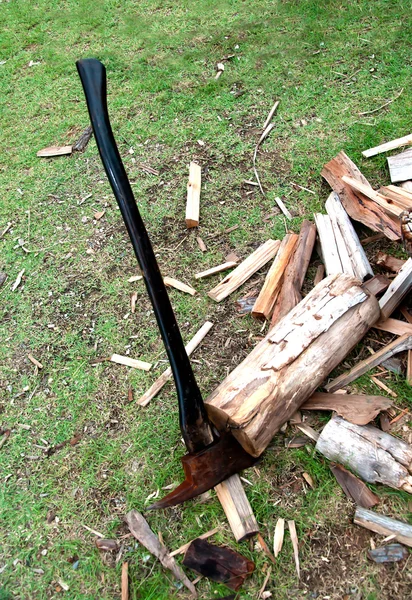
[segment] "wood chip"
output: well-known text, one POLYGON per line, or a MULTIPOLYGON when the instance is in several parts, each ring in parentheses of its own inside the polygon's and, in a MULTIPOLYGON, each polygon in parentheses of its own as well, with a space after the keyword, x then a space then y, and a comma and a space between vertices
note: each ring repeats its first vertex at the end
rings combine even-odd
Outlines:
POLYGON ((274 534, 274 539, 273 548, 276 559, 281 550, 283 545, 285 520, 283 518, 279 518, 277 521, 274 534))
POLYGON ((316 486, 312 477, 309 473, 303 471, 302 476, 304 479, 312 489, 315 489, 316 486))
POLYGON ((18 287, 20 284, 22 280, 22 277, 25 271, 25 269, 22 269, 18 274, 16 279, 12 286, 11 287, 11 291, 15 291, 18 287))
POLYGON ((294 553, 294 555, 296 570, 299 580, 300 578, 300 567, 299 558, 298 539, 296 530, 295 521, 293 520, 288 520, 288 525, 294 553))
POLYGON ((297 424, 296 427, 309 438, 316 442, 318 439, 320 434, 313 429, 313 428, 308 425, 303 423, 304 424, 297 424))
POLYGON ((200 279, 208 277, 218 273, 232 268, 237 266, 238 262, 239 261, 227 261, 227 262, 211 268, 205 271, 200 272, 195 274, 195 279, 200 279))
POLYGON ((137 292, 133 292, 130 296, 131 311, 133 315, 134 314, 136 309, 137 296, 137 292))
POLYGON ((64 147, 54 146, 48 147, 38 151, 37 154, 38 157, 51 157, 71 154, 72 152, 72 146, 70 145, 68 146, 62 146, 64 147))
POLYGON ((207 250, 207 248, 204 242, 200 236, 199 235, 196 239, 200 249, 202 252, 206 252, 207 250))
POLYGON ((106 211, 104 209, 103 211, 99 211, 94 213, 94 219, 96 220, 100 220, 104 215, 106 211))
POLYGON ((271 552, 270 551, 268 546, 265 541, 263 537, 259 532, 257 535, 257 539, 263 551, 273 564, 276 564, 275 558, 271 552))
POLYGON ((136 276, 131 276, 128 280, 129 283, 131 283, 141 280, 143 277, 140 275, 134 275, 136 276))
POLYGON ((28 358, 38 369, 42 369, 43 368, 43 364, 41 363, 35 358, 30 354, 28 354, 28 358))
POLYGON ((133 359, 127 356, 123 356, 118 354, 112 354, 109 360, 112 362, 123 365, 141 370, 148 371, 151 369, 152 365, 153 364, 149 363, 135 359, 133 359))
POLYGON ((187 194, 186 215, 185 219, 187 228, 197 227, 199 224, 200 198, 201 182, 201 167, 197 164, 191 161, 189 171, 189 180, 187 186, 187 194))
POLYGON ((197 293, 195 289, 188 285, 176 279, 167 276, 165 277, 164 278, 164 282, 166 286, 175 288, 176 289, 185 293, 187 293, 193 296, 197 293))
POLYGON ((319 392, 312 395, 301 407, 304 410, 327 410, 334 411, 340 416, 353 423, 360 425, 364 425, 374 420, 380 411, 386 410, 392 406, 392 401, 387 398, 379 396, 350 394, 326 393, 319 392))
POLYGON ((374 494, 366 485, 366 484, 341 465, 335 463, 331 463, 330 468, 336 479, 346 496, 354 500, 356 504, 365 508, 371 508, 380 502, 379 497, 374 494))

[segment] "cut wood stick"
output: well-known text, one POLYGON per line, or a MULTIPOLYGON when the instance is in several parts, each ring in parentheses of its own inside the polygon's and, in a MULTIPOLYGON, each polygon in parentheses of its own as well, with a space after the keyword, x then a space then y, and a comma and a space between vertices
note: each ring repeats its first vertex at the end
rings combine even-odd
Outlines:
POLYGON ((141 370, 148 371, 152 368, 152 364, 137 359, 133 359, 127 356, 123 356, 118 354, 112 354, 109 359, 112 362, 123 365, 141 370))
POLYGON ((284 529, 285 521, 283 518, 279 518, 276 523, 274 535, 274 541, 273 546, 275 558, 279 555, 283 545, 284 535, 284 529))
POLYGON ((324 278, 325 274, 325 268, 324 264, 318 265, 314 279, 313 285, 315 286, 324 278))
MULTIPOLYGON (((141 406, 147 406, 149 403, 157 394, 172 376, 172 371, 169 366, 163 373, 141 397, 137 403, 141 406)), ((207 321, 197 332, 185 347, 185 348, 189 357, 200 344, 212 327, 214 323, 207 321)))
POLYGON ((290 220, 292 220, 292 215, 283 202, 280 197, 275 196, 275 198, 274 199, 277 205, 285 216, 287 218, 290 220))
POLYGON ((293 253, 286 267, 284 275, 283 282, 276 299, 271 321, 271 329, 300 302, 302 298, 301 291, 314 247, 316 236, 316 225, 306 220, 302 222, 297 242, 293 253))
POLYGON ((384 209, 371 200, 364 196, 360 197, 349 185, 342 180, 342 176, 348 176, 357 180, 367 186, 371 187, 369 183, 356 166, 342 150, 338 155, 326 164, 323 168, 321 173, 334 191, 338 194, 343 205, 346 211, 352 219, 359 221, 374 231, 384 233, 386 237, 392 240, 399 240, 401 235, 399 222, 387 214, 384 209))
POLYGON ((361 426, 355 425, 346 421, 340 417, 334 417, 325 426, 316 445, 316 450, 331 461, 346 465, 350 470, 357 474, 365 481, 369 483, 381 483, 396 489, 402 489, 412 494, 412 477, 410 473, 412 465, 412 447, 403 441, 371 425, 361 426))
POLYGON ((173 557, 170 557, 167 549, 160 541, 150 528, 147 522, 141 514, 134 509, 127 513, 125 519, 130 531, 135 538, 152 554, 157 557, 163 566, 171 571, 175 577, 185 585, 190 591, 193 597, 197 599, 197 593, 194 586, 184 573, 173 557))
POLYGON ((396 149, 403 146, 412 145, 412 134, 409 134, 400 138, 390 141, 375 147, 369 149, 362 152, 362 155, 367 158, 374 156, 381 153, 396 149))
MULTIPOLYGON (((176 555, 184 553, 188 549, 190 545, 194 540, 191 540, 191 541, 181 546, 177 549, 169 553, 169 556, 172 557, 176 555)), ((212 536, 216 534, 219 530, 219 528, 217 527, 207 532, 202 534, 196 538, 194 539, 207 539, 212 536)))
POLYGON ((121 600, 129 600, 128 585, 128 564, 129 563, 125 562, 122 564, 121 581, 121 600))
POLYGON ((197 279, 200 279, 208 277, 220 272, 230 269, 237 266, 238 262, 239 261, 229 261, 204 271, 198 273, 193 276, 197 279))
POLYGON ((338 415, 355 424, 362 425, 367 424, 375 419, 379 412, 386 410, 392 406, 392 401, 387 398, 379 396, 350 394, 343 394, 321 393, 318 392, 314 394, 301 406, 302 410, 326 410, 335 411, 338 415))
POLYGON ((400 336, 405 334, 412 335, 412 324, 408 323, 392 318, 386 319, 381 319, 374 324, 373 327, 380 330, 400 336))
POLYGON ((314 216, 320 243, 320 253, 325 266, 325 268, 327 275, 331 275, 344 272, 332 226, 330 216, 319 213, 315 213, 314 216))
POLYGON ((206 252, 207 250, 207 248, 204 242, 201 237, 198 236, 196 239, 200 249, 202 252, 206 252))
POLYGON ((298 539, 296 530, 295 521, 293 520, 288 520, 288 525, 291 539, 294 553, 294 557, 297 575, 300 580, 300 571, 299 552, 298 539))
POLYGON ((331 463, 330 468, 336 479, 346 496, 354 500, 357 505, 366 508, 370 508, 379 503, 379 498, 365 485, 366 484, 341 465, 335 463, 331 463))
POLYGON ((339 195, 332 191, 325 204, 326 209, 331 221, 338 247, 339 252, 344 272, 352 273, 362 281, 369 278, 373 277, 373 272, 367 257, 356 232, 340 200, 339 195), (345 269, 345 263, 348 263, 348 270, 345 269))
POLYGON ((379 274, 363 283, 362 288, 366 290, 370 293, 376 296, 381 295, 389 286, 391 282, 385 275, 379 274))
POLYGON ((393 342, 382 348, 374 354, 366 359, 358 363, 354 368, 334 379, 323 387, 329 392, 333 392, 347 385, 374 367, 377 366, 387 359, 397 354, 397 353, 412 349, 412 336, 407 334, 393 341, 393 342))
POLYGON ((366 509, 361 507, 357 507, 354 519, 354 523, 376 533, 386 536, 390 535, 394 535, 397 541, 406 545, 412 548, 412 526, 403 522, 366 509))
POLYGON ((207 295, 218 303, 228 296, 242 285, 248 279, 274 257, 278 250, 280 245, 280 241, 269 239, 241 263, 216 286, 207 295))
POLYGON ((380 194, 374 190, 369 186, 364 184, 353 178, 347 176, 343 176, 342 179, 343 182, 348 184, 353 189, 359 192, 371 200, 375 202, 380 206, 388 213, 396 217, 399 217, 403 210, 394 204, 392 200, 380 194))
POLYGON ((252 311, 252 317, 260 319, 270 319, 283 277, 287 265, 294 251, 298 238, 298 234, 287 234, 282 241, 273 263, 266 276, 264 284, 257 298, 252 311))
POLYGON ((189 179, 187 187, 187 194, 186 215, 185 219, 187 228, 197 227, 199 224, 200 200, 201 180, 201 167, 197 164, 191 161, 189 169, 189 179))
POLYGON ((381 266, 393 272, 398 273, 401 268, 405 264, 406 260, 400 259, 389 255, 383 252, 378 252, 377 256, 375 261, 377 265, 381 266))
POLYGON ((241 481, 239 475, 235 474, 214 488, 225 513, 237 543, 254 535, 259 531, 259 527, 245 492, 241 481))
POLYGON ((382 318, 388 318, 406 296, 412 289, 412 258, 409 258, 400 270, 398 274, 380 300, 379 303, 381 310, 382 318))
POLYGON ((193 296, 197 293, 195 289, 188 285, 176 279, 167 276, 165 277, 164 278, 164 284, 169 287, 172 287, 185 293, 187 293, 193 296))
POLYGON ((36 155, 39 157, 51 157, 71 154, 72 152, 72 147, 73 146, 70 145, 66 146, 51 146, 38 151, 36 155))
POLYGON ((207 399, 205 403, 209 416, 218 428, 228 428, 246 450, 255 457, 260 455, 280 428, 313 393, 331 371, 335 368, 379 317, 379 306, 375 297, 367 295, 361 288, 359 281, 344 274, 327 277, 321 282, 267 334, 238 367, 232 371, 207 399))

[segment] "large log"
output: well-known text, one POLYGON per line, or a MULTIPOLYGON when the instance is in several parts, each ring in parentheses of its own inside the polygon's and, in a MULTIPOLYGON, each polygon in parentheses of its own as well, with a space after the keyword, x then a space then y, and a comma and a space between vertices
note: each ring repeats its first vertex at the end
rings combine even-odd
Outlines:
POLYGON ((395 539, 404 544, 412 547, 412 526, 408 524, 366 509, 358 506, 355 513, 354 522, 356 524, 362 526, 373 532, 386 536, 395 535, 395 539))
POLYGON ((350 351, 379 317, 379 306, 376 298, 363 291, 358 280, 344 274, 330 276, 323 280, 293 309, 275 326, 240 365, 219 385, 205 402, 211 420, 220 428, 227 427, 247 451, 256 457, 262 453, 274 435, 291 416, 312 394, 325 378, 350 351))

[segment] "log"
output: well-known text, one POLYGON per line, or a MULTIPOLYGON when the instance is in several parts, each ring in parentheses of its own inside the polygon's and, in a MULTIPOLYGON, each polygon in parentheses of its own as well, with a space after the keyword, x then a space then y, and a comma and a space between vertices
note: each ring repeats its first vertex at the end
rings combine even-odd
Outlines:
POLYGON ((302 300, 301 291, 313 250, 316 237, 316 226, 305 219, 302 223, 296 246, 285 270, 283 282, 275 303, 271 321, 271 329, 302 300))
POLYGON ((323 387, 329 392, 333 392, 347 385, 374 367, 377 366, 389 358, 400 352, 412 349, 412 335, 405 334, 391 343, 385 346, 371 356, 357 364, 354 368, 334 379, 323 387))
POLYGON ((312 395, 301 407, 302 410, 317 410, 334 411, 340 416, 352 423, 360 425, 364 425, 374 420, 380 412, 386 410, 392 406, 392 401, 386 397, 366 395, 322 393, 319 392, 312 395))
POLYGON ((239 590, 247 576, 251 575, 255 568, 253 561, 226 547, 219 547, 199 538, 192 542, 187 551, 183 561, 183 565, 212 580, 223 584, 235 591, 239 590))
POLYGON ((327 276, 285 317, 267 335, 246 358, 215 390, 205 402, 210 417, 219 429, 228 427, 245 449, 254 456, 260 455, 280 428, 312 394, 330 372, 350 351, 379 316, 379 307, 376 298, 363 292, 358 281, 346 275, 327 276))
POLYGON ((164 278, 164 284, 169 287, 172 287, 176 289, 185 293, 187 293, 193 296, 197 293, 195 289, 188 285, 176 279, 167 276, 165 277, 164 278))
POLYGON ((343 273, 343 269, 337 245, 329 215, 325 215, 320 213, 315 213, 314 217, 318 233, 320 246, 319 250, 324 264, 327 275, 331 275, 339 273, 343 273))
POLYGON ((287 234, 282 241, 273 263, 266 276, 264 284, 257 298, 252 310, 252 317, 259 319, 265 319, 269 320, 272 314, 274 305, 281 285, 286 267, 294 251, 298 238, 298 234, 287 234))
POLYGON ((173 557, 170 557, 167 549, 160 541, 150 528, 147 522, 141 514, 137 510, 132 510, 127 513, 125 519, 130 531, 135 538, 152 554, 157 557, 163 566, 171 571, 175 577, 185 585, 190 591, 193 597, 197 599, 197 593, 195 587, 182 570, 173 557))
POLYGON ((224 510, 230 526, 236 540, 238 542, 253 536, 259 531, 259 527, 249 502, 243 488, 239 475, 235 474, 214 488, 217 494, 219 500, 224 510))
POLYGON ((362 288, 372 294, 376 296, 381 295, 389 286, 391 282, 385 275, 379 274, 363 283, 362 288))
POLYGON ((201 167, 197 164, 191 161, 189 169, 189 180, 187 186, 187 199, 185 220, 187 228, 197 227, 199 224, 200 200, 201 180, 201 167))
POLYGON ((368 185, 366 185, 351 177, 343 176, 342 181, 347 184, 353 189, 365 196, 383 208, 386 212, 395 217, 399 217, 403 210, 396 205, 390 198, 381 195, 368 185))
POLYGON ((219 302, 228 296, 242 285, 248 279, 276 255, 280 245, 280 241, 269 239, 250 255, 241 263, 216 286, 212 290, 208 292, 208 296, 217 302, 219 302))
POLYGON ((205 271, 200 272, 196 273, 194 277, 197 279, 202 279, 232 268, 237 266, 238 262, 239 261, 227 261, 227 262, 211 268, 205 271))
POLYGON ((387 269, 388 270, 393 272, 398 273, 401 268, 405 264, 406 260, 400 259, 397 258, 380 251, 377 255, 376 260, 375 259, 376 264, 387 269))
POLYGON ((403 522, 380 514, 361 507, 357 507, 354 519, 354 523, 376 533, 387 536, 391 535, 395 535, 396 540, 408 546, 412 547, 412 526, 403 522))
POLYGON ((316 450, 330 460, 343 464, 358 475, 365 481, 369 483, 381 483, 396 489, 403 490, 412 493, 412 477, 410 473, 412 466, 412 447, 403 441, 370 425, 362 426, 352 424, 339 417, 334 417, 325 426, 316 444, 316 450))
POLYGON ((379 303, 381 310, 382 318, 388 318, 411 290, 412 288, 412 258, 409 258, 400 270, 398 274, 392 282, 387 290, 380 300, 379 303))
POLYGON ((323 168, 321 174, 338 195, 346 211, 351 218, 362 223, 374 231, 384 233, 386 237, 395 241, 399 240, 401 235, 399 223, 386 214, 386 212, 377 204, 365 197, 359 197, 351 187, 341 179, 344 176, 349 176, 359 181, 365 185, 371 187, 369 183, 356 166, 342 150, 338 155, 326 164, 323 168))
POLYGON ((391 141, 369 149, 362 152, 362 155, 367 158, 374 156, 381 153, 396 149, 403 146, 412 145, 412 134, 410 134, 391 141))
POLYGON ((348 261, 348 271, 344 267, 344 272, 351 273, 362 281, 373 277, 373 272, 364 250, 361 244, 358 236, 352 224, 348 215, 343 207, 339 197, 335 192, 332 192, 328 198, 325 204, 326 209, 331 221, 338 247, 339 253, 343 268, 348 261), (343 246, 341 251, 341 245, 339 233, 343 241, 343 246), (345 260, 342 258, 345 254, 345 260))
POLYGON ((374 328, 391 333, 395 335, 401 336, 407 334, 412 336, 412 324, 408 323, 392 318, 386 319, 379 319, 373 326, 374 328))
POLYGON ((412 178, 412 149, 409 149, 401 153, 387 158, 390 176, 392 183, 401 182, 408 180, 412 178))
MULTIPOLYGON (((156 396, 163 387, 172 377, 172 370, 169 366, 162 374, 140 398, 137 403, 141 406, 147 406, 152 399, 156 396)), ((213 323, 206 321, 204 325, 200 328, 194 336, 185 347, 186 353, 190 356, 199 345, 210 330, 213 325, 213 323)))

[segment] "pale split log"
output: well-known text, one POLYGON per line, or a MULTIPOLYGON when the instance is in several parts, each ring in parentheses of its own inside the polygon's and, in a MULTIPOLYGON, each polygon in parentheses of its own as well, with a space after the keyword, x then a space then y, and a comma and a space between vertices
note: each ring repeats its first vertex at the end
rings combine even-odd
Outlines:
POLYGON ((232 268, 237 266, 238 262, 239 261, 228 261, 226 262, 221 264, 204 271, 195 274, 195 279, 202 279, 232 268))
POLYGON ((229 274, 216 286, 208 292, 208 296, 217 302, 219 302, 228 296, 242 285, 248 279, 274 257, 278 250, 280 245, 280 241, 269 239, 250 255, 229 274))
POLYGON ((259 531, 259 527, 250 504, 248 500, 239 476, 236 474, 219 484, 214 488, 228 520, 229 524, 237 542, 239 542, 254 535, 259 531))
POLYGON ((379 193, 383 196, 393 201, 397 206, 403 210, 412 210, 412 193, 400 187, 392 185, 384 186, 379 189, 379 193))
POLYGON ((123 356, 118 354, 112 354, 109 359, 112 362, 122 365, 141 370, 148 371, 152 368, 152 364, 137 359, 133 359, 127 356, 123 356))
POLYGON ((384 319, 380 318, 373 326, 374 328, 391 333, 395 335, 401 336, 407 334, 412 336, 412 323, 406 323, 402 321, 396 319, 390 318, 384 319))
POLYGON ((381 483, 396 489, 401 489, 412 494, 412 477, 410 473, 412 465, 412 447, 403 441, 370 425, 361 426, 350 423, 339 417, 335 417, 326 424, 316 444, 316 450, 330 460, 344 465, 357 474, 365 481, 369 483, 381 483))
POLYGON ((186 216, 185 215, 186 226, 189 228, 197 227, 199 224, 200 202, 201 178, 201 168, 197 163, 191 162, 189 169, 189 180, 187 186, 187 193, 186 216))
POLYGON ((403 522, 361 507, 357 507, 354 518, 354 523, 376 533, 386 536, 394 535, 397 541, 406 545, 412 548, 412 526, 403 522))
POLYGON ((412 144, 412 134, 410 134, 399 138, 395 139, 364 151, 362 153, 363 156, 367 158, 374 156, 381 153, 396 149, 403 146, 407 146, 412 144))
MULTIPOLYGON (((361 244, 358 236, 347 213, 343 207, 338 194, 332 192, 326 201, 325 206, 335 232, 335 237, 338 242, 338 236, 340 231, 344 244, 344 251, 346 250, 354 275, 362 281, 373 276, 373 272, 364 250, 361 244)), ((339 243, 337 244, 343 267, 344 263, 341 253, 339 243)), ((344 272, 351 273, 345 270, 344 272)))
POLYGON ((333 392, 347 385, 374 367, 377 366, 387 359, 400 352, 412 349, 412 335, 405 334, 386 346, 382 348, 371 356, 357 364, 354 368, 334 379, 323 387, 329 392, 333 392))
POLYGON ((342 179, 343 176, 349 176, 364 184, 372 189, 368 181, 362 174, 357 167, 342 150, 338 155, 324 165, 321 173, 334 191, 338 194, 343 205, 346 211, 351 218, 362 223, 374 231, 383 233, 388 238, 395 241, 399 240, 401 235, 400 226, 396 219, 391 218, 381 207, 371 200, 366 197, 357 195, 353 189, 346 183, 342 179))
POLYGON ((313 393, 331 371, 335 368, 379 317, 379 307, 376 298, 363 293, 358 280, 342 274, 328 277, 321 282, 293 309, 282 319, 252 351, 246 358, 216 389, 206 401, 206 408, 211 419, 218 428, 228 428, 250 454, 259 456, 279 429, 313 393), (344 310, 342 295, 346 298, 347 306, 344 310), (320 312, 323 316, 316 318, 320 312))
MULTIPOLYGON (((140 398, 137 403, 141 406, 147 406, 149 403, 157 394, 172 376, 172 371, 169 366, 162 374, 140 398)), ((189 357, 199 345, 212 327, 213 323, 206 321, 184 348, 189 357)))
POLYGON ((398 274, 392 282, 387 290, 380 300, 379 303, 381 309, 382 317, 385 318, 389 317, 406 296, 412 289, 412 258, 409 258, 400 270, 398 274))
POLYGON ((171 571, 175 577, 185 585, 190 591, 193 597, 197 599, 197 593, 194 586, 177 563, 173 557, 170 557, 168 550, 160 541, 150 528, 147 522, 141 514, 137 510, 132 510, 126 514, 125 519, 131 533, 150 553, 157 557, 163 566, 171 571))
POLYGON ((164 278, 164 282, 166 286, 175 288, 176 289, 185 293, 187 293, 193 296, 197 293, 195 289, 188 285, 176 279, 167 276, 165 277, 164 278))
POLYGON ((386 397, 378 396, 351 394, 338 394, 317 392, 310 397, 301 407, 302 410, 324 410, 335 411, 338 415, 355 424, 361 425, 365 425, 374 420, 380 412, 386 410, 392 406, 392 401, 386 397))
POLYGON ((269 319, 272 313, 274 304, 283 278, 284 272, 294 250, 298 238, 298 234, 287 234, 283 239, 275 258, 268 272, 263 286, 257 298, 254 306, 252 310, 252 317, 262 319, 269 319))
POLYGON ((315 213, 314 216, 320 243, 320 254, 324 264, 327 275, 331 275, 339 273, 343 273, 343 269, 337 245, 329 215, 325 215, 320 213, 315 213))
POLYGON ((395 217, 399 217, 403 210, 394 204, 392 200, 382 195, 381 195, 370 187, 360 182, 353 178, 347 176, 343 176, 342 179, 343 182, 348 184, 353 189, 362 194, 383 208, 386 212, 395 217))
POLYGON ((304 220, 302 223, 297 242, 293 253, 286 267, 283 282, 276 299, 271 321, 271 329, 302 300, 301 291, 314 247, 316 236, 316 227, 314 223, 304 220))

